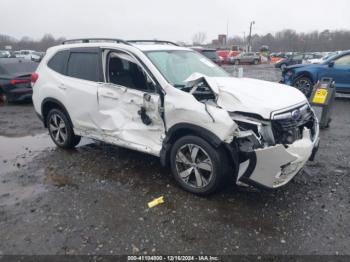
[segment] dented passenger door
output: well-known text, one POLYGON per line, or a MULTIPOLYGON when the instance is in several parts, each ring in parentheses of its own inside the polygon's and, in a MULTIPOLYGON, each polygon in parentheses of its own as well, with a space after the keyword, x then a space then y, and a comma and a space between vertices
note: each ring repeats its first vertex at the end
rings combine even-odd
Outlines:
POLYGON ((162 144, 161 138, 164 133, 164 124, 160 114, 160 95, 156 92, 154 83, 149 76, 131 55, 121 52, 112 51, 106 55, 106 64, 105 68, 106 74, 106 83, 99 86, 98 91, 98 110, 99 116, 98 125, 102 132, 104 141, 156 155, 159 155, 162 144))

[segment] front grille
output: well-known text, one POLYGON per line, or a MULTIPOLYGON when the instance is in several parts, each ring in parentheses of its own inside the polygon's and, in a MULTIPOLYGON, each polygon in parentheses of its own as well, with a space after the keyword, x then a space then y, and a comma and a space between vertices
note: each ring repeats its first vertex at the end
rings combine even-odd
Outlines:
POLYGON ((280 113, 274 115, 272 122, 272 128, 276 144, 291 144, 297 140, 302 138, 303 131, 304 127, 305 127, 311 130, 312 136, 314 131, 315 117, 313 112, 307 103, 305 105, 280 113))

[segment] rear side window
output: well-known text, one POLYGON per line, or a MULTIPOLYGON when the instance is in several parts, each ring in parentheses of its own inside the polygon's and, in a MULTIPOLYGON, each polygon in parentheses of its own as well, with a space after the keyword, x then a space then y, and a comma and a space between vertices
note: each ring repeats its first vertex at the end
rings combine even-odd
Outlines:
POLYGON ((65 73, 65 67, 69 54, 69 50, 65 50, 57 52, 53 57, 52 57, 48 63, 48 67, 57 72, 63 74, 65 73))
POLYGON ((98 59, 98 53, 78 52, 72 52, 70 55, 68 63, 67 71, 67 75, 73 77, 86 80, 98 82, 99 78, 99 74, 98 67, 99 66, 98 59))

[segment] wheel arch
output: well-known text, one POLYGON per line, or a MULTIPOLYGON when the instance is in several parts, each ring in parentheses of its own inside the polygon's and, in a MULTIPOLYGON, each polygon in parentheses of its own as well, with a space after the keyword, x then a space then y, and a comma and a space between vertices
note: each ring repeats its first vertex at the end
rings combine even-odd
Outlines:
POLYGON ((56 109, 60 109, 66 115, 71 126, 73 127, 73 123, 72 122, 69 114, 67 109, 66 108, 61 102, 54 98, 49 97, 44 99, 41 105, 41 113, 43 122, 45 127, 47 127, 47 117, 50 110, 56 108, 56 109))
MULTIPOLYGON (((170 152, 173 144, 180 138, 187 135, 195 135, 200 137, 205 140, 211 145, 215 148, 219 148, 219 147, 227 144, 214 134, 210 131, 202 127, 195 125, 187 123, 178 123, 171 127, 168 131, 164 140, 163 141, 163 145, 160 154, 160 158, 162 166, 166 166, 169 164, 170 156, 170 152)), ((226 151, 229 155, 233 155, 225 145, 224 147, 226 151)))
POLYGON ((314 84, 315 82, 315 80, 312 74, 313 73, 311 73, 307 71, 302 71, 300 72, 294 77, 293 82, 293 86, 297 80, 303 77, 308 77, 314 84))

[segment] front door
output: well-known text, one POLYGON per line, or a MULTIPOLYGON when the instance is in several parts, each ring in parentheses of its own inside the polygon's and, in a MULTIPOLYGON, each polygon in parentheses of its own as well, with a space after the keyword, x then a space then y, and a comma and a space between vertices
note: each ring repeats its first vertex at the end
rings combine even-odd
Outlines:
POLYGON ((165 130, 163 120, 160 115, 160 96, 156 91, 156 87, 152 79, 132 55, 122 52, 104 50, 105 62, 105 74, 107 83, 103 84, 98 87, 98 110, 99 116, 97 124, 103 133, 105 141, 159 156, 162 145, 162 138, 165 130))
POLYGON ((336 87, 338 91, 350 91, 350 54, 349 54, 342 56, 334 60, 334 64, 326 69, 324 72, 320 73, 320 78, 325 77, 332 77, 335 82, 336 87))

